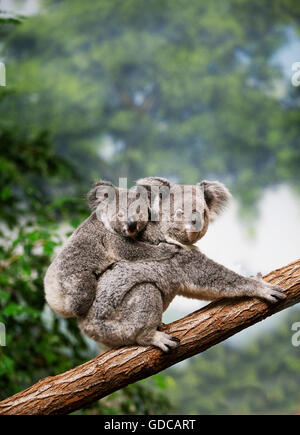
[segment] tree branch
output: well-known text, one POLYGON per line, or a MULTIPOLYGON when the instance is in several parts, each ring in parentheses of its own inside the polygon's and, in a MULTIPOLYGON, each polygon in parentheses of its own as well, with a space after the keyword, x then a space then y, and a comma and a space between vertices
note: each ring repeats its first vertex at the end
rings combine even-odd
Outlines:
POLYGON ((263 277, 266 281, 280 286, 286 290, 287 298, 283 301, 271 305, 255 298, 225 299, 216 301, 197 311, 185 317, 166 326, 165 330, 181 340, 180 346, 168 354, 164 354, 160 350, 150 347, 131 346, 109 351, 86 363, 59 375, 45 378, 31 387, 0 402, 0 414, 65 414, 79 409, 86 405, 130 384, 159 372, 179 362, 205 350, 246 328, 285 308, 300 302, 300 259, 295 262, 274 271, 263 277))

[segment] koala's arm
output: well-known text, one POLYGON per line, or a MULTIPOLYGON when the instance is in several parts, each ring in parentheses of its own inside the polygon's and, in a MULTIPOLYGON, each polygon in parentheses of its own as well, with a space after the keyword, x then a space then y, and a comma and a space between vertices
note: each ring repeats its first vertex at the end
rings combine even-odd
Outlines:
POLYGON ((64 295, 65 303, 67 309, 72 315, 76 317, 80 317, 86 315, 93 302, 95 296, 97 283, 96 275, 89 271, 80 271, 82 272, 75 273, 65 278, 63 283, 62 281, 62 290, 64 295))
POLYGON ((116 261, 125 260, 130 262, 146 260, 153 261, 153 259, 159 261, 172 258, 179 250, 178 246, 171 244, 161 242, 157 244, 153 244, 119 236, 110 234, 107 235, 105 243, 109 256, 116 261))
POLYGON ((268 300, 270 302, 275 302, 279 299, 283 299, 286 297, 283 291, 280 287, 269 284, 260 279, 245 277, 213 261, 197 250, 192 250, 187 253, 176 256, 173 268, 179 271, 184 271, 184 278, 178 288, 177 294, 198 299, 212 300, 224 297, 238 297, 242 296, 257 297, 268 300))
POLYGON ((153 283, 161 290, 164 300, 164 310, 176 294, 197 299, 206 300, 212 300, 224 297, 255 296, 274 302, 278 299, 283 299, 285 296, 281 288, 276 286, 271 285, 261 280, 244 277, 232 271, 208 258, 195 248, 189 251, 183 250, 176 254, 171 259, 167 260, 147 262, 143 261, 130 263, 128 262, 120 262, 115 265, 111 273, 100 279, 99 286, 103 280, 103 288, 106 289, 110 288, 117 289, 114 293, 116 300, 104 303, 105 297, 107 290, 102 291, 102 295, 103 309, 109 311, 109 307, 111 303, 115 308, 126 294, 137 284, 146 283, 153 283))

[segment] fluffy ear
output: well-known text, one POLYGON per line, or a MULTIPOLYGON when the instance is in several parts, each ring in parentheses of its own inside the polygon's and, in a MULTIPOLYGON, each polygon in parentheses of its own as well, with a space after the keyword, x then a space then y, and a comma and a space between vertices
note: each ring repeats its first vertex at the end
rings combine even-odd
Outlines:
POLYGON ((226 207, 228 205, 231 198, 231 195, 229 191, 225 186, 225 185, 217 181, 207 181, 205 180, 196 184, 203 189, 204 195, 205 200, 208 207, 209 211, 210 220, 214 220, 226 207))
POLYGON ((112 189, 115 191, 115 187, 111 182, 102 180, 100 180, 95 182, 91 190, 89 191, 87 195, 87 199, 88 205, 91 210, 95 210, 100 203, 105 199, 109 197, 109 190, 112 189))

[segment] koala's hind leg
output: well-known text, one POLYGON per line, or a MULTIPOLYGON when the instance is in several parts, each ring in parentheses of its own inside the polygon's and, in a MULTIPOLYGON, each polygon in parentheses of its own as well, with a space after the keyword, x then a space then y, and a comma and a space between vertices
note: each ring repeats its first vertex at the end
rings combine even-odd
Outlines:
POLYGON ((88 271, 84 271, 75 273, 66 277, 61 280, 61 290, 64 296, 66 309, 68 312, 72 314, 72 317, 79 317, 83 316, 87 313, 93 302, 95 295, 96 291, 97 281, 95 276, 92 272, 88 271))
POLYGON ((109 318, 103 319, 97 318, 97 311, 96 307, 92 307, 87 317, 83 319, 79 319, 79 327, 84 334, 95 340, 104 344, 109 347, 117 347, 137 344, 145 346, 150 345, 157 347, 166 352, 178 345, 179 340, 165 333, 157 330, 161 324, 163 309, 163 303, 161 293, 155 285, 148 283, 137 285, 128 292, 120 304, 114 312, 110 314, 109 318))
POLYGON ((124 326, 119 322, 115 320, 105 319, 91 319, 90 315, 86 318, 78 319, 78 325, 82 333, 95 341, 103 344, 109 348, 117 348, 122 346, 126 344, 134 344, 132 343, 126 343, 126 337, 129 331, 127 330, 124 337, 124 326))
POLYGON ((53 262, 48 269, 44 280, 45 298, 50 307, 57 313, 64 317, 79 317, 85 315, 88 311, 95 297, 97 281, 93 273, 89 271, 82 271, 65 276, 64 274, 58 272, 55 262, 53 262))
POLYGON ((129 334, 125 339, 134 340, 134 342, 140 345, 152 345, 159 348, 165 352, 178 346, 179 340, 165 333, 158 330, 161 324, 163 309, 163 302, 160 290, 153 284, 144 283, 135 286, 125 297, 120 307, 120 314, 124 320, 124 331, 128 331, 131 329, 132 333, 129 337, 129 334))

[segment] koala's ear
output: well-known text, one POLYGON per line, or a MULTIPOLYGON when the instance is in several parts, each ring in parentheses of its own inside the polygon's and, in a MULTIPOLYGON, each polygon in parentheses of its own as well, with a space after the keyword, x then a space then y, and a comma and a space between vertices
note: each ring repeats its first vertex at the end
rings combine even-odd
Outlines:
POLYGON ((88 205, 91 210, 95 210, 100 203, 105 199, 111 197, 111 195, 109 195, 111 189, 112 190, 113 190, 115 195, 115 187, 111 182, 102 180, 99 180, 95 182, 92 188, 88 193, 87 195, 87 199, 88 205))
POLYGON ((209 210, 209 216, 212 221, 225 209, 229 202, 232 196, 229 191, 225 186, 225 185, 217 181, 207 181, 205 180, 196 184, 203 189, 204 197, 209 210))

